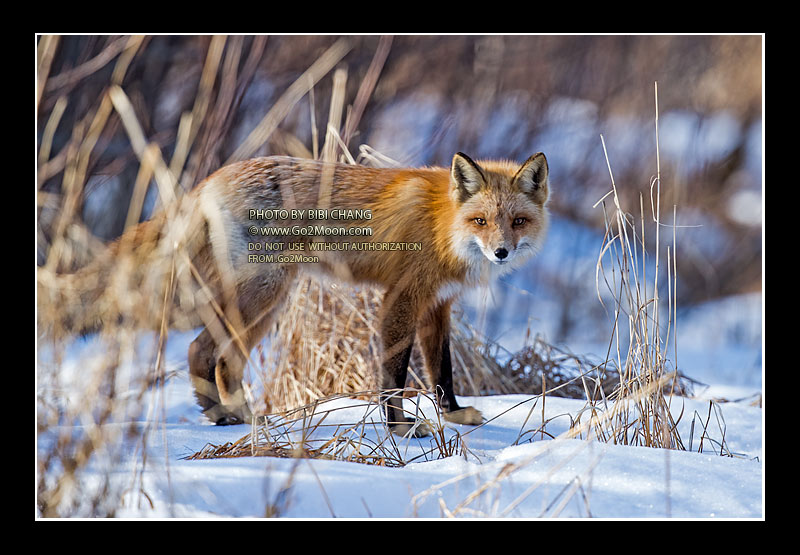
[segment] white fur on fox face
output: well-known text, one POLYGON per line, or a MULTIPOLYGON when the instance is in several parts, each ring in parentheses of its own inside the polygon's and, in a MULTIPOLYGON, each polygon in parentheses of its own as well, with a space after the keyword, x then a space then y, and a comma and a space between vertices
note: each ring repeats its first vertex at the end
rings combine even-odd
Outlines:
POLYGON ((483 245, 477 236, 473 236, 474 243, 479 248, 481 253, 492 263, 498 265, 504 265, 510 263, 516 257, 517 251, 515 248, 502 248, 506 251, 506 256, 502 258, 497 256, 497 249, 493 250, 483 245))

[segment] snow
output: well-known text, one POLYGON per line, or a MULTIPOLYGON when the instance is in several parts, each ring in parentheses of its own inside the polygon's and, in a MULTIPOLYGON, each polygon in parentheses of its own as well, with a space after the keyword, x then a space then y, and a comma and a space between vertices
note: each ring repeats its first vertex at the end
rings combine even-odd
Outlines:
MULTIPOLYGON (((158 416, 139 420, 146 441, 137 440, 121 449, 120 459, 112 464, 96 461, 81 476, 85 488, 100 487, 106 474, 114 491, 123 492, 123 506, 114 513, 117 518, 261 518, 269 509, 286 518, 384 518, 388 519, 458 517, 507 518, 763 518, 763 409, 745 401, 710 404, 709 395, 673 399, 672 416, 681 418, 678 429, 687 451, 607 444, 593 439, 586 432, 575 438, 568 435, 570 424, 586 405, 582 400, 545 397, 514 395, 459 398, 459 402, 481 410, 488 422, 479 427, 446 424, 447 438, 459 435, 463 453, 440 459, 430 438, 397 440, 397 448, 406 461, 421 457, 399 469, 343 461, 249 457, 202 460, 184 459, 209 444, 220 445, 240 439, 251 431, 249 426, 216 427, 206 421, 194 403, 185 367, 185 353, 193 333, 172 333, 166 349, 168 377, 163 388, 154 389, 147 401, 160 408, 142 413, 158 416), (723 438, 731 456, 720 456, 718 445, 723 438), (700 453, 700 437, 705 423, 707 434, 700 453), (545 421, 545 435, 535 432, 545 421)), ((363 401, 338 399, 322 406, 319 411, 351 404, 356 408, 329 412, 325 424, 350 423, 364 415, 363 401)), ((78 361, 97 349, 96 338, 78 340, 66 355, 78 361)), ((37 438, 40 457, 47 449, 57 428, 37 438)), ((434 417, 424 397, 419 408, 427 418, 434 417)), ((39 382, 40 394, 51 385, 39 382)))
MULTIPOLYGON (((249 426, 216 427, 204 419, 192 396, 185 356, 195 333, 171 333, 166 352, 166 384, 152 389, 144 400, 146 410, 119 415, 108 428, 118 432, 119 442, 75 477, 87 498, 70 516, 98 517, 87 496, 105 486, 122 500, 111 499, 117 518, 181 519, 259 518, 269 513, 288 518, 321 519, 481 517, 486 518, 685 518, 764 519, 764 410, 759 402, 763 392, 763 303, 761 293, 733 297, 680 312, 677 324, 678 363, 683 372, 707 385, 697 387, 695 398, 674 398, 671 410, 686 451, 604 443, 585 433, 573 438, 568 433, 572 421, 586 417, 584 400, 514 395, 459 398, 459 403, 479 408, 488 422, 478 428, 446 424, 446 437, 459 439, 463 454, 438 459, 430 438, 397 440, 398 450, 410 463, 399 469, 340 461, 249 457, 202 460, 185 459, 205 446, 237 441, 251 431, 249 426), (131 419, 143 433, 133 440, 123 434, 131 419)), ((486 332, 513 350, 520 347, 529 327, 567 345, 574 353, 606 353, 610 330, 597 298, 594 279, 599 241, 596 233, 556 219, 545 249, 531 264, 490 289, 466 294, 462 301, 471 321, 486 320, 486 332), (570 333, 560 338, 559 324, 570 319, 570 333), (475 310, 490 303, 494 307, 486 316, 475 310), (568 305, 558 292, 578 300, 568 305), (568 282, 554 281, 556 274, 568 282)), ((61 366, 52 374, 48 350, 39 345, 36 393, 40 401, 74 406, 82 400, 71 392, 93 387, 91 367, 104 351, 97 338, 90 337, 68 344, 61 366)), ((574 144, 597 144, 595 106, 564 98, 550 107, 538 147, 553 154, 552 167, 570 168, 587 161, 571 153, 587 152, 574 144)), ((388 151, 420 153, 433 134, 441 99, 413 99, 389 106, 370 142, 388 151)), ((712 137, 710 152, 717 157, 729 151, 734 130, 726 113, 702 125, 692 114, 677 112, 661 115, 661 156, 680 159, 703 138, 712 137)), ((762 191, 742 189, 728 203, 736 218, 758 226, 763 220, 762 191)), ((609 122, 612 150, 635 144, 650 130, 620 134, 635 127, 627 121, 609 122)), ((44 458, 59 433, 82 433, 80 423, 71 428, 54 427, 36 437, 37 457, 44 458)), ((752 173, 761 175, 761 121, 746 130, 757 155, 748 154, 752 173)), ((125 352, 123 371, 132 384, 152 360, 125 352)), ((505 134, 519 106, 511 103, 495 116, 493 133, 505 134)), ((352 423, 361 406, 329 413, 326 424, 352 423)), ((718 236, 705 217, 703 235, 712 243, 718 236)), ((342 399, 323 405, 339 407, 360 402, 342 399)), ((421 411, 429 417, 434 415, 423 399, 421 411)), ((587 194, 589 206, 598 198, 587 194)), ((144 340, 140 352, 150 352, 144 340)))
MULTIPOLYGON (((92 492, 108 486, 116 518, 260 518, 269 513, 288 518, 438 518, 442 517, 521 518, 764 518, 764 409, 760 407, 763 389, 763 303, 761 293, 754 292, 679 310, 677 322, 678 368, 703 384, 695 387, 695 398, 674 398, 671 410, 686 451, 608 444, 587 436, 567 437, 571 422, 586 415, 584 400, 516 395, 459 398, 460 403, 479 408, 488 422, 478 428, 446 424, 446 439, 460 439, 458 454, 441 460, 430 438, 397 440, 398 451, 409 464, 397 469, 342 461, 251 457, 199 460, 185 459, 208 444, 219 445, 239 440, 250 432, 250 426, 215 427, 203 417, 192 396, 185 356, 197 332, 171 332, 165 351, 166 383, 150 391, 140 412, 133 407, 115 415, 109 450, 77 476, 84 500, 69 516, 98 517, 89 500, 92 492), (132 420, 143 434, 132 439, 123 433, 132 420), (544 420, 546 434, 538 433, 544 420)), ((527 326, 552 338, 563 307, 554 295, 561 286, 542 279, 549 267, 568 268, 574 296, 587 301, 566 306, 579 323, 564 340, 572 353, 605 355, 608 344, 608 315, 599 309, 593 278, 597 243, 592 233, 556 220, 549 240, 558 248, 546 249, 529 270, 521 270, 487 290, 462 296, 465 311, 488 306, 487 314, 468 318, 481 329, 481 318, 494 325, 486 328, 511 351, 521 346, 527 326), (513 320, 522 313, 527 320, 513 320)), ((47 345, 38 345, 37 398, 47 404, 74 407, 85 401, 80 393, 97 386, 92 378, 105 356, 103 343, 91 335, 68 344, 56 372, 47 345)), ((117 384, 132 384, 119 398, 136 399, 137 381, 153 361, 153 336, 144 336, 133 351, 121 353, 117 384)), ((353 409, 330 411, 325 424, 352 424, 365 414, 362 401, 339 399, 322 407, 358 405, 353 409)), ((37 456, 43 459, 59 433, 82 434, 81 425, 71 428, 55 427, 37 437, 37 456)), ((434 417, 431 405, 420 405, 425 417, 434 417)))

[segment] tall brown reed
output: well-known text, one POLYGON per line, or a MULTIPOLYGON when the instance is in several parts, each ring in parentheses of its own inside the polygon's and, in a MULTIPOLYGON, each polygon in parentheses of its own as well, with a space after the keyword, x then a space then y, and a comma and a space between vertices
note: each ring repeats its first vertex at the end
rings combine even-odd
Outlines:
POLYGON ((602 204, 606 229, 596 271, 598 297, 605 306, 600 289, 601 279, 611 297, 612 337, 609 346, 609 364, 614 364, 620 377, 618 388, 610 398, 615 402, 610 409, 610 416, 594 429, 598 436, 613 443, 669 448, 682 448, 682 442, 670 409, 672 397, 678 387, 677 348, 674 342, 677 307, 675 264, 676 228, 674 220, 671 227, 663 223, 661 212, 661 175, 658 136, 658 88, 655 84, 655 108, 656 174, 650 181, 650 213, 646 213, 642 194, 640 200, 638 220, 622 207, 603 135, 601 141, 611 180, 611 191, 595 205, 602 204), (672 228, 672 244, 666 246, 667 303, 664 307, 659 281, 663 279, 662 227, 672 228), (654 229, 655 238, 652 253, 648 252, 646 237, 648 226, 654 229), (655 261, 653 275, 648 277, 648 265, 651 258, 655 261), (672 337, 674 358, 669 360, 669 348, 672 337), (610 207, 606 199, 610 196, 610 207))
MULTIPOLYGON (((241 98, 263 52, 266 37, 253 37, 248 57, 241 66, 243 37, 211 36, 192 109, 183 113, 175 133, 175 148, 167 161, 156 136, 149 137, 140 112, 123 84, 132 61, 150 44, 150 37, 135 36, 112 39, 98 56, 70 71, 52 77, 49 72, 61 37, 41 37, 37 58, 37 107, 49 90, 66 91, 54 104, 42 137, 38 158, 39 252, 45 260, 37 270, 37 506, 40 516, 114 516, 123 504, 149 500, 143 485, 143 470, 156 462, 147 444, 152 433, 165 433, 163 385, 168 376, 164 356, 170 329, 196 325, 170 312, 175 301, 191 304, 200 291, 190 282, 191 264, 181 246, 157 239, 158 255, 143 269, 133 244, 121 243, 111 261, 107 250, 91 237, 79 215, 91 166, 120 123, 134 156, 140 161, 124 228, 138 223, 147 186, 154 181, 159 198, 156 218, 164 214, 163 237, 169 238, 171 229, 187 225, 180 208, 183 191, 211 168, 204 167, 233 119, 230 104, 241 98), (92 77, 92 84, 100 83, 99 70, 116 58, 109 81, 102 85, 99 97, 78 105, 70 142, 51 158, 53 138, 69 103, 67 92, 79 82, 92 77), (92 260, 102 271, 64 275, 92 260), (62 175, 59 194, 45 191, 44 184, 62 175), (86 326, 92 337, 85 342, 74 336, 74 328, 86 326), (120 478, 123 467, 131 468, 130 479, 120 478), (85 321, 84 312, 98 315, 85 321)), ((247 156, 270 139, 277 126, 297 102, 342 59, 350 47, 346 38, 334 42, 285 93, 233 155, 247 156)), ((164 469, 170 470, 165 444, 164 469)))

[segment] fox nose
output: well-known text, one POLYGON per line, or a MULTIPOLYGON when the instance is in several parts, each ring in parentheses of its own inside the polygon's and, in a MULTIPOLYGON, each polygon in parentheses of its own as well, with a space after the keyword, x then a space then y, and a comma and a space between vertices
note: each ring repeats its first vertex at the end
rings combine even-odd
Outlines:
POLYGON ((505 259, 508 255, 508 251, 504 248, 499 248, 494 251, 494 255, 500 260, 505 259))

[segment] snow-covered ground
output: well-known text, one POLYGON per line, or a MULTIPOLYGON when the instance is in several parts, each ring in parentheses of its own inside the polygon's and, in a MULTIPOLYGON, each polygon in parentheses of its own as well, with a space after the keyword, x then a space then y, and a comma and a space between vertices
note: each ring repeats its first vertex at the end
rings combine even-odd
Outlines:
MULTIPOLYGON (((250 432, 250 426, 216 427, 207 422, 193 400, 185 357, 196 332, 171 333, 165 351, 166 384, 151 391, 142 409, 114 415, 118 434, 77 477, 76 500, 69 516, 97 516, 112 507, 114 516, 128 518, 179 518, 262 517, 268 513, 291 518, 434 518, 447 516, 509 518, 565 517, 591 518, 764 518, 764 503, 763 392, 763 295, 755 292, 679 311, 677 324, 678 368, 686 375, 707 385, 695 386, 695 398, 675 398, 671 408, 686 451, 609 444, 590 439, 564 437, 573 420, 587 418, 583 400, 514 395, 463 399, 480 410, 488 422, 479 428, 446 425, 448 439, 460 433, 459 455, 443 459, 431 454, 431 438, 398 441, 398 451, 408 464, 401 468, 386 468, 343 461, 249 457, 202 460, 184 459, 207 446, 235 442, 250 432), (93 491, 104 490, 108 507, 92 508, 93 491), (123 433, 132 420, 143 434, 130 436, 123 433), (544 420, 546 434, 534 433, 544 420)), ((508 280, 464 297, 461 302, 472 323, 512 351, 521 347, 527 328, 552 339, 564 314, 576 320, 563 344, 574 353, 605 356, 610 326, 605 313, 590 310, 597 302, 594 277, 598 240, 563 222, 555 222, 548 249, 528 268, 511 275, 508 280), (569 270, 577 302, 566 307, 554 295, 561 286, 541 279, 545 271, 537 264, 569 270), (488 306, 485 314, 474 308, 488 306)), ((36 397, 47 405, 83 403, 77 392, 94 386, 93 356, 103 360, 103 345, 92 335, 67 345, 61 365, 53 372, 46 346, 40 346, 36 397)), ((328 413, 325 424, 352 424, 364 415, 361 401, 336 400, 336 408, 349 401, 360 407, 328 413)), ((153 365, 152 350, 141 348, 145 356, 132 355, 131 382, 153 365)), ((37 437, 37 454, 41 457, 51 449, 54 434, 82 432, 55 427, 37 437)), ((135 397, 138 386, 117 393, 118 398, 135 397)))
MULTIPOLYGON (((120 517, 263 517, 268 506, 279 506, 280 516, 306 518, 386 518, 459 516, 527 518, 544 517, 655 518, 675 517, 694 518, 759 518, 763 516, 762 409, 730 403, 723 405, 727 444, 737 457, 723 457, 707 449, 702 453, 613 445, 582 439, 526 437, 520 445, 515 443, 534 402, 522 395, 465 399, 492 421, 475 430, 458 426, 467 455, 413 462, 402 468, 387 468, 347 462, 303 459, 245 458, 202 460, 181 460, 185 456, 199 450, 207 443, 218 445, 241 438, 248 431, 245 427, 219 428, 202 423, 191 408, 184 416, 174 416, 147 441, 152 452, 142 485, 152 502, 132 494, 120 517)), ((581 400, 546 399, 547 432, 556 436, 567 431, 571 416, 583 407, 581 400)), ((707 418, 708 402, 686 400, 682 436, 687 442, 692 414, 707 418)), ((432 446, 430 438, 399 441, 398 448, 410 458, 432 446)), ((119 480, 130 480, 138 461, 131 459, 129 468, 120 468, 119 480)), ((722 434, 714 422, 709 428, 718 441, 722 434)), ((325 420, 334 424, 338 410, 325 420)), ((695 431, 694 447, 697 451, 699 432, 695 431)), ((354 421, 341 412, 343 422, 354 421)), ((538 406, 533 417, 542 418, 538 406)), ((185 382, 175 389, 187 390, 185 382)), ((184 395, 175 390, 176 401, 184 395)))
MULTIPOLYGON (((150 418, 139 422, 146 441, 137 440, 124 447, 111 468, 100 460, 79 476, 85 493, 104 486, 122 494, 123 503, 114 516, 126 518, 179 518, 262 517, 268 512, 290 518, 433 518, 449 516, 507 518, 566 517, 589 518, 764 518, 763 408, 754 405, 753 393, 761 390, 761 350, 750 347, 746 355, 724 357, 731 345, 721 339, 696 361, 710 369, 702 378, 712 387, 699 389, 697 398, 674 398, 671 409, 674 416, 680 415, 679 432, 687 451, 607 444, 591 439, 566 437, 566 433, 585 405, 585 401, 548 397, 544 400, 518 395, 463 398, 463 402, 479 408, 489 422, 480 427, 447 425, 447 438, 460 434, 460 454, 442 459, 431 453, 431 438, 398 440, 397 447, 405 460, 416 459, 402 468, 388 468, 342 461, 251 457, 199 460, 184 459, 209 444, 220 445, 238 440, 250 432, 249 426, 215 427, 205 420, 194 402, 185 367, 185 354, 193 333, 172 333, 166 351, 167 383, 152 393, 150 418), (710 405, 710 399, 721 397, 731 401, 710 405), (538 429, 545 420, 547 434, 529 432, 538 429), (726 456, 721 456, 719 445, 724 441, 726 456)), ((760 294, 700 308, 685 318, 685 331, 708 329, 708 318, 752 317, 752 310, 760 309, 760 294)), ((78 340, 67 353, 64 374, 78 376, 87 363, 85 356, 98 346, 93 338, 78 340)), ((363 416, 363 402, 339 399, 319 410, 355 403, 356 409, 329 412, 325 424, 352 423, 363 416)), ((48 450, 52 436, 44 433, 37 441, 39 454, 48 450)), ((45 394, 50 382, 39 380, 39 393, 45 394)), ((94 516, 89 508, 76 511, 78 516, 94 516)), ((422 410, 429 417, 433 415, 423 399, 422 410)))
MULTIPOLYGON (((482 411, 488 422, 477 428, 447 425, 448 439, 459 433, 464 454, 441 459, 420 455, 431 450, 431 439, 398 440, 398 451, 411 463, 401 468, 387 468, 342 461, 245 457, 207 460, 185 459, 208 444, 235 442, 251 431, 248 426, 216 427, 207 422, 193 400, 185 359, 193 333, 171 333, 166 352, 167 382, 144 399, 146 409, 126 420, 124 413, 106 427, 118 429, 118 441, 76 476, 78 497, 71 515, 90 517, 106 514, 92 507, 93 493, 104 490, 117 518, 259 518, 268 513, 291 518, 437 518, 446 516, 512 518, 564 517, 581 518, 764 518, 764 409, 758 403, 764 388, 761 293, 722 300, 679 312, 676 336, 679 370, 708 386, 696 386, 696 398, 675 398, 671 408, 687 451, 616 445, 565 435, 574 419, 586 417, 584 400, 512 395, 461 399, 482 411), (131 419, 143 434, 126 436, 131 419), (546 434, 533 433, 544 421, 546 434)), ((503 284, 464 296, 463 305, 476 327, 512 350, 520 348, 528 330, 564 343, 573 353, 605 355, 611 331, 596 297, 595 272, 600 239, 597 233, 563 221, 554 221, 545 249, 528 268, 505 278, 503 284), (488 314, 475 309, 491 304, 488 314)), ((545 115, 535 149, 547 152, 557 195, 559 178, 593 163, 600 180, 587 184, 584 210, 588 213, 607 189, 605 160, 600 153, 599 131, 606 134, 612 166, 620 169, 653 146, 651 118, 598 121, 596 105, 566 97, 552 104, 545 115)), ((751 225, 762 225, 762 129, 760 121, 739 132, 725 112, 703 121, 690 113, 670 112, 661 115, 661 157, 682 161, 684 171, 728 154, 740 132, 748 133, 748 171, 757 176, 731 198, 728 208, 733 218, 751 225)), ((425 158, 447 102, 435 97, 401 98, 387 107, 367 142, 378 150, 413 165, 437 162, 425 158), (403 153, 418 153, 419 159, 405 159, 403 153)), ((39 354, 36 399, 47 404, 82 402, 70 392, 92 387, 92 352, 103 349, 94 338, 79 339, 67 348, 63 365, 52 373, 45 348, 39 354)), ((506 143, 525 144, 527 138, 513 136, 528 98, 511 98, 493 113, 480 148, 491 155, 507 156, 506 143)), ((703 239, 711 250, 718 247, 709 216, 679 216, 681 222, 704 224, 700 231, 682 230, 677 241, 703 239)), ((38 458, 50 451, 56 434, 82 431, 55 427, 36 437, 38 458)), ((359 408, 330 412, 325 424, 350 423, 362 417, 359 408)), ((443 153, 457 150, 455 131, 437 138, 443 153)), ((88 197, 87 212, 105 207, 102 196, 88 197)), ((259 82, 248 91, 270 91, 270 82, 259 82)), ((141 372, 153 363, 148 359, 135 362, 141 372)), ((258 106, 269 105, 269 94, 254 100, 258 106)), ((474 110, 474 106, 457 107, 453 121, 461 121, 458 110, 474 110)), ((254 123, 243 120, 241 125, 248 134, 254 123)), ((148 212, 156 195, 149 195, 144 211, 148 212)), ((349 401, 339 400, 325 406, 341 407, 349 401)))

